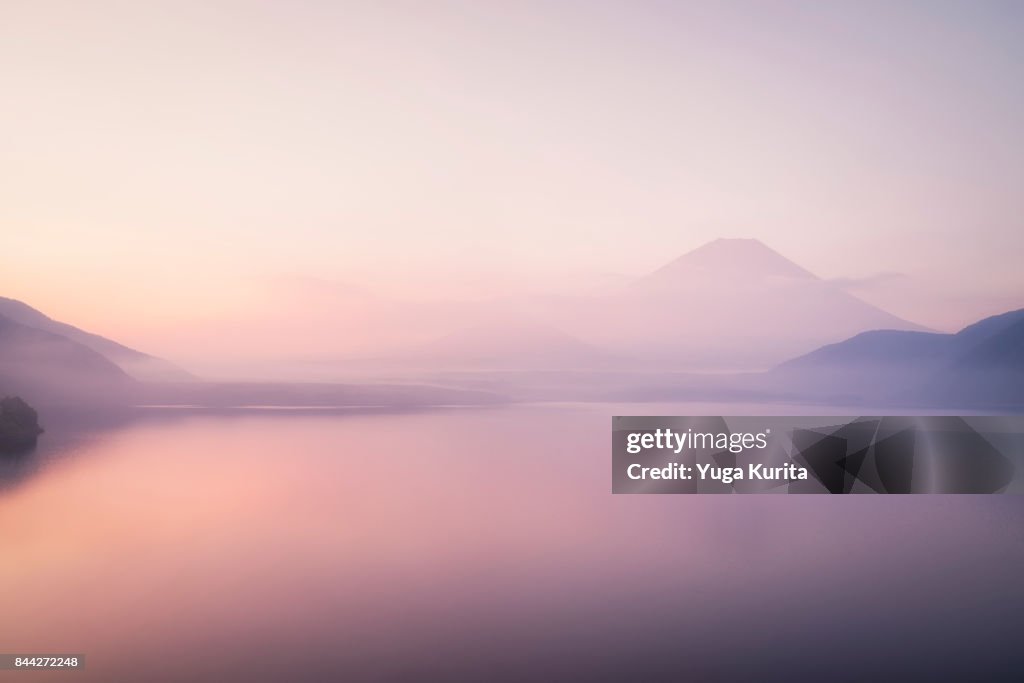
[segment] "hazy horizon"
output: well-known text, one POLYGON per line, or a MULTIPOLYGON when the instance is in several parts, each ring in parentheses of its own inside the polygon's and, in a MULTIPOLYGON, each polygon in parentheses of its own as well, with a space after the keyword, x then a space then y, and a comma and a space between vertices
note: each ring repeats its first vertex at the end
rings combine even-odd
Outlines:
MULTIPOLYGON (((756 238, 807 270, 886 312, 946 332, 1024 303, 1022 208, 1024 95, 1020 87, 1022 8, 1005 3, 801 4, 537 3, 328 3, 281 4, 170 2, 7 2, 0 3, 0 85, 17 94, 0 115, 9 135, 0 169, 0 295, 22 300, 55 318, 185 364, 204 355, 212 339, 231 341, 231 325, 256 317, 285 328, 286 312, 333 291, 368 292, 385 300, 466 301, 587 291, 639 277, 718 237, 756 238)), ((266 341, 265 356, 297 335, 328 340, 331 333, 310 326, 266 341)))

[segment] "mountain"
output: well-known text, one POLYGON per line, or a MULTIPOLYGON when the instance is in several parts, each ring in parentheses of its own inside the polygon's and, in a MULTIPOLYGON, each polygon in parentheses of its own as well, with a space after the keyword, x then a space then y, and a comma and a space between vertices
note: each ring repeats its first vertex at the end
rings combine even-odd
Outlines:
POLYGON ((19 394, 32 403, 43 403, 84 401, 106 403, 132 388, 134 381, 119 367, 94 350, 60 335, 20 324, 0 314, 0 395, 19 394))
POLYGON ((948 334, 893 330, 874 330, 859 334, 842 342, 825 346, 798 358, 783 363, 781 367, 796 367, 816 369, 829 366, 864 367, 879 365, 893 365, 903 367, 910 365, 930 365, 948 355, 954 336, 948 334))
POLYGON ((481 405, 499 403, 505 399, 491 392, 408 384, 395 385, 373 384, 278 383, 138 382, 101 354, 71 339, 19 323, 0 315, 0 397, 18 395, 50 416, 57 414, 66 418, 73 414, 119 414, 118 410, 133 405, 179 405, 230 408, 245 406, 343 407, 365 409, 401 409, 438 405, 481 405))
POLYGON ((817 279, 813 274, 755 239, 732 239, 722 238, 705 244, 677 258, 641 279, 637 284, 644 286, 663 286, 672 287, 695 277, 724 277, 745 279, 750 277, 807 280, 817 279))
POLYGON ((672 370, 763 370, 803 350, 846 338, 869 329, 925 330, 920 326, 897 317, 859 299, 834 284, 820 278, 755 239, 719 239, 702 246, 637 279, 613 294, 565 302, 549 311, 550 319, 581 339, 630 357, 644 358, 649 366, 672 370))
POLYGON ((981 406, 1007 406, 1024 407, 1024 310, 982 321, 990 324, 985 327, 993 332, 986 337, 975 340, 978 330, 969 328, 958 334, 960 344, 965 345, 970 341, 971 345, 955 356, 950 363, 926 383, 925 391, 946 401, 981 406))
POLYGON ((114 363, 132 377, 145 381, 187 381, 196 379, 191 374, 167 361, 135 350, 113 341, 61 322, 55 321, 39 311, 17 300, 0 297, 0 315, 22 325, 51 333, 69 339, 98 353, 114 363))
POLYGON ((1003 314, 991 316, 964 328, 955 335, 961 348, 965 350, 977 344, 990 341, 1005 332, 1010 332, 1024 322, 1024 308, 1003 314))
POLYGON ((290 278, 270 283, 259 294, 262 305, 240 319, 219 318, 191 331, 190 347, 201 348, 212 368, 233 367, 236 378, 257 374, 289 379, 340 380, 399 369, 483 369, 606 370, 660 372, 762 371, 802 352, 871 329, 924 330, 853 296, 834 283, 826 281, 757 240, 721 238, 671 260, 649 274, 582 292, 476 298, 468 287, 464 299, 450 300, 425 297, 408 300, 380 297, 342 283, 290 278))
POLYGON ((829 345, 781 364, 770 375, 778 386, 806 395, 845 395, 856 398, 910 400, 914 402, 952 406, 1024 406, 1024 308, 984 319, 954 334, 922 333, 882 330, 863 333, 839 343, 829 345))
MULTIPOLYGON (((430 366, 434 369, 487 369, 602 370, 659 372, 762 371, 800 352, 868 330, 886 328, 923 331, 921 327, 861 301, 833 283, 820 278, 759 241, 750 239, 719 239, 676 258, 647 275, 597 289, 587 294, 536 295, 452 302, 392 302, 385 315, 348 315, 341 299, 336 311, 332 290, 317 299, 324 315, 308 324, 297 314, 288 327, 310 332, 287 336, 294 341, 318 338, 316 331, 334 328, 340 333, 335 345, 353 346, 349 338, 360 335, 373 343, 347 358, 359 358, 360 368, 430 366)), ((325 349, 291 349, 294 355, 329 359, 333 355, 325 349)), ((337 364, 346 362, 336 352, 337 364)))

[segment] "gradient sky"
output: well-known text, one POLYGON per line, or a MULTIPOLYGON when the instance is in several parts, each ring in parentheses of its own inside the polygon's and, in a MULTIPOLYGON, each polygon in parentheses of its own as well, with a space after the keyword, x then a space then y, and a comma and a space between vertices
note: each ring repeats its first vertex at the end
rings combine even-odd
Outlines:
POLYGON ((818 275, 839 279, 898 315, 951 329, 980 315, 1024 304, 1024 229, 1024 4, 1013 2, 526 2, 175 2, 0 0, 0 124, 0 294, 22 299, 61 319, 150 348, 158 335, 195 320, 260 305, 253 283, 284 275, 316 277, 417 296, 509 290, 518 284, 569 287, 609 274, 640 274, 716 237, 757 237, 818 275))

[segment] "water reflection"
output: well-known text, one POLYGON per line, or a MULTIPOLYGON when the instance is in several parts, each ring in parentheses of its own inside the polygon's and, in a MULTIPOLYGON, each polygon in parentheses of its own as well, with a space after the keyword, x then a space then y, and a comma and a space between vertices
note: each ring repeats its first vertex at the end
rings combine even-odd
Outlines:
POLYGON ((828 672, 830 681, 882 675, 886 666, 939 670, 935 651, 943 651, 942 671, 995 671, 992 667, 1024 664, 1014 644, 1024 597, 1017 578, 1024 563, 1024 507, 1017 498, 977 497, 860 498, 610 496, 610 417, 617 409, 599 406, 547 406, 402 414, 183 414, 131 422, 91 434, 46 457, 45 469, 0 495, 0 585, 9 587, 0 637, 8 651, 71 651, 88 653, 88 669, 74 680, 264 680, 476 678, 659 677, 784 679, 828 672))

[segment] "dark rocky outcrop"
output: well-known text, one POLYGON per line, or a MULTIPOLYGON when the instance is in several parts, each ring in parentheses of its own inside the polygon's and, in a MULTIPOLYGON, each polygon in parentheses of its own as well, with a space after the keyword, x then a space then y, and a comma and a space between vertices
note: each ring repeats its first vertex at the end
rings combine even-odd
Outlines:
POLYGON ((0 454, 9 454, 23 452, 34 447, 38 437, 43 431, 39 424, 37 411, 19 397, 7 397, 0 400, 0 454))

